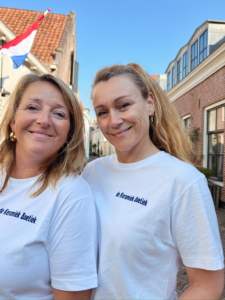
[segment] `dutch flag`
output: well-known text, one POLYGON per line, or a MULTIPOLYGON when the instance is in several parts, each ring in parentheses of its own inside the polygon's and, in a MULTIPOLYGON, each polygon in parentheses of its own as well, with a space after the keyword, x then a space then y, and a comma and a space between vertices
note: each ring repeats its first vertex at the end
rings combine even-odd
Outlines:
POLYGON ((39 23, 46 15, 50 10, 49 7, 46 12, 38 18, 36 22, 25 32, 21 35, 12 40, 1 47, 0 46, 0 50, 3 54, 7 54, 13 61, 13 68, 16 69, 20 67, 23 63, 27 56, 31 48, 38 28, 39 23))

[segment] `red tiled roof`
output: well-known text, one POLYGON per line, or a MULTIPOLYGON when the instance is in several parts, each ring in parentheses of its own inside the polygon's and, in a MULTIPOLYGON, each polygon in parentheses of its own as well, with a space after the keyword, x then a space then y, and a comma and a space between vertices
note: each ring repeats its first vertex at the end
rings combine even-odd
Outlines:
MULTIPOLYGON (((49 13, 39 24, 38 30, 31 50, 32 54, 36 56, 38 60, 45 64, 50 64, 54 62, 52 55, 56 54, 55 53, 55 48, 59 47, 61 39, 67 23, 69 16, 70 15, 66 15, 49 13)), ((27 30, 43 13, 43 12, 3 7, 0 6, 0 20, 17 36, 21 34, 27 30)))
POLYGON ((149 75, 155 80, 157 80, 159 76, 160 75, 149 75))
POLYGON ((97 124, 97 120, 93 120, 92 122, 95 126, 97 124))

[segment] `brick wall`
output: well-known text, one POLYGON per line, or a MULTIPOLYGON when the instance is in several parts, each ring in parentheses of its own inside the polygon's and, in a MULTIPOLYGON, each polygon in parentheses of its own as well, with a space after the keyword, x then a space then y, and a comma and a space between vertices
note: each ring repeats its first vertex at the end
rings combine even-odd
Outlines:
MULTIPOLYGON (((190 126, 190 130, 193 130, 195 128, 200 128, 199 135, 199 140, 196 144, 196 153, 198 158, 203 152, 204 116, 204 108, 225 99, 225 66, 218 71, 209 77, 208 78, 173 102, 181 118, 186 115, 190 114, 191 118, 190 126)), ((223 178, 224 186, 222 190, 222 200, 225 201, 225 157, 224 155, 223 166, 223 178)))

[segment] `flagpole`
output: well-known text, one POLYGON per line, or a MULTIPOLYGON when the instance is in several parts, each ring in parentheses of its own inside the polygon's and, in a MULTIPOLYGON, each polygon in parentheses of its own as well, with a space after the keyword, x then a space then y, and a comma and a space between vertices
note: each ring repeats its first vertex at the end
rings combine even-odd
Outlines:
POLYGON ((45 16, 52 10, 50 8, 46 8, 48 9, 44 12, 44 16, 45 16))
MULTIPOLYGON (((3 83, 3 77, 2 79, 3 75, 3 59, 4 53, 1 52, 1 54, 3 54, 1 57, 1 88, 4 88, 2 87, 3 83)), ((1 94, 1 103, 0 104, 2 108, 2 92, 1 94)))

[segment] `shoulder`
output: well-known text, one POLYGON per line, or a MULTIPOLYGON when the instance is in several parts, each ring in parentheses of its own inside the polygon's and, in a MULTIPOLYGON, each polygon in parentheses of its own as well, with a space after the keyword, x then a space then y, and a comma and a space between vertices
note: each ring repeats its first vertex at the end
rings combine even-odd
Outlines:
POLYGON ((116 159, 116 155, 114 154, 112 155, 96 159, 91 162, 88 163, 85 167, 82 173, 82 177, 86 180, 86 177, 90 177, 93 174, 97 172, 101 172, 104 170, 112 167, 113 163, 116 159))
POLYGON ((70 176, 61 178, 57 186, 57 192, 71 194, 76 194, 78 198, 79 196, 82 197, 83 197, 91 195, 91 193, 90 189, 88 185, 82 177, 78 175, 78 176, 75 177, 71 175, 70 176))
POLYGON ((69 177, 65 177, 61 178, 57 185, 55 189, 51 191, 51 193, 50 197, 52 197, 55 204, 54 204, 57 209, 63 210, 74 205, 80 205, 81 201, 87 203, 87 205, 93 205, 94 202, 92 194, 88 185, 80 176, 75 177, 73 176, 67 176, 69 177))
POLYGON ((165 170, 169 172, 172 179, 178 179, 181 181, 195 182, 201 179, 205 179, 205 177, 202 173, 197 170, 197 168, 190 164, 180 160, 177 158, 165 152, 161 159, 162 161, 162 165, 164 166, 165 170))

